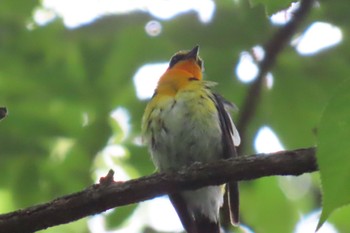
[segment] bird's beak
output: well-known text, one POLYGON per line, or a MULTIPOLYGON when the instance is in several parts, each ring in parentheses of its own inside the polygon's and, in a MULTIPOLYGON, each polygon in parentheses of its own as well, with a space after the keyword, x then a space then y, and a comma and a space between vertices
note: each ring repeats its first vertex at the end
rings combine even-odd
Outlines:
POLYGON ((190 59, 191 58, 192 58, 196 60, 197 60, 199 51, 199 45, 195 46, 186 56, 186 58, 190 59))

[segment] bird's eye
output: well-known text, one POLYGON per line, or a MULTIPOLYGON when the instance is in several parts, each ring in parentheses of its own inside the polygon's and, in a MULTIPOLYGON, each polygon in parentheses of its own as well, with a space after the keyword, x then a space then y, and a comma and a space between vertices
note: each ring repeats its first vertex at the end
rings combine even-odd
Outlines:
POLYGON ((203 63, 201 59, 200 59, 197 60, 197 64, 198 64, 201 69, 203 65, 203 63))
POLYGON ((169 66, 172 67, 173 66, 178 62, 184 58, 185 57, 181 54, 180 54, 173 56, 171 59, 169 66))

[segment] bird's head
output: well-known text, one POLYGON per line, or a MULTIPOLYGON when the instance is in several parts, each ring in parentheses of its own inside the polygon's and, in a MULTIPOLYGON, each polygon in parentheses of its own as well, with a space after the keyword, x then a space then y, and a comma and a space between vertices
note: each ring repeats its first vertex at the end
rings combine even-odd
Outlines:
POLYGON ((190 50, 180 51, 174 54, 171 59, 169 65, 168 70, 183 70, 188 72, 192 74, 195 79, 196 77, 199 81, 202 78, 203 62, 201 58, 199 56, 199 47, 198 45, 196 46, 190 50))

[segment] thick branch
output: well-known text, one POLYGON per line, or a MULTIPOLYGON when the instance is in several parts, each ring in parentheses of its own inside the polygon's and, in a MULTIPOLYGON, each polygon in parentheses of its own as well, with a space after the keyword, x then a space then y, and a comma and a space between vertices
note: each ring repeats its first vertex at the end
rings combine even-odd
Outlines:
POLYGON ((67 223, 84 217, 102 212, 112 208, 139 202, 169 193, 176 192, 181 190, 194 189, 209 185, 217 185, 225 183, 231 180, 249 180, 268 176, 279 175, 298 175, 309 172, 318 171, 315 155, 316 148, 307 148, 289 151, 285 151, 269 154, 259 154, 252 156, 243 156, 239 158, 224 160, 209 164, 195 164, 176 173, 166 173, 156 174, 124 182, 114 182, 111 173, 105 178, 100 180, 100 184, 95 184, 80 192, 58 198, 50 202, 25 209, 2 215, 0 215, 0 233, 32 232, 61 224, 67 223))

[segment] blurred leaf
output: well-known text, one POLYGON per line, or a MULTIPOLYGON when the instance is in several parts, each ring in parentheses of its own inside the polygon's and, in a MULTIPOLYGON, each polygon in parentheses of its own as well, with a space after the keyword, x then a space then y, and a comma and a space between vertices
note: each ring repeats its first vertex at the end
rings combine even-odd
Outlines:
POLYGON ((131 155, 129 159, 128 158, 128 163, 133 166, 138 170, 141 175, 148 175, 155 172, 156 170, 152 162, 151 157, 148 151, 145 146, 141 147, 141 146, 132 145, 128 145, 129 150, 131 155))
POLYGON ((272 73, 273 77, 273 86, 271 90, 265 88, 263 103, 260 107, 258 119, 272 127, 277 133, 283 144, 286 148, 291 148, 306 147, 315 144, 318 121, 326 103, 335 89, 347 74, 350 75, 349 71, 345 69, 345 60, 348 55, 340 46, 318 55, 316 63, 314 57, 299 57, 295 52, 290 50, 281 55, 277 66, 272 73), (329 60, 330 56, 335 59, 329 60), (321 71, 318 67, 323 67, 321 71))
POLYGON ((7 18, 16 19, 19 23, 23 23, 23 21, 28 19, 34 8, 40 4, 40 2, 36 0, 34 0, 22 2, 24 4, 18 4, 19 2, 17 1, 9 0, 5 0, 1 2, 0 14, 3 18, 7 18))
POLYGON ((277 178, 264 178, 245 184, 241 184, 241 215, 242 223, 251 227, 254 232, 265 233, 292 232, 294 224, 297 220, 298 216, 292 205, 284 195, 278 186, 277 178))
POLYGON ((266 8, 267 13, 270 15, 277 12, 285 9, 288 8, 293 1, 289 0, 278 1, 272 0, 250 0, 253 6, 260 4, 263 4, 266 8))
POLYGON ((17 168, 19 172, 16 174, 17 176, 15 180, 13 181, 14 199, 20 206, 29 206, 34 203, 35 203, 38 198, 38 193, 35 192, 35 190, 39 190, 39 178, 38 167, 35 159, 31 158, 23 158, 21 162, 17 168), (24 199, 23 193, 27 193, 26 194, 24 199))
POLYGON ((334 211, 327 221, 335 225, 339 233, 340 232, 347 232, 348 229, 350 229, 350 222, 347 220, 349 220, 350 212, 350 206, 348 205, 339 208, 334 211))
POLYGON ((336 92, 328 104, 323 114, 320 124, 318 142, 318 148, 317 157, 321 175, 323 195, 323 209, 319 224, 319 228, 334 210, 350 203, 350 187, 349 183, 350 175, 350 161, 348 157, 349 152, 348 143, 350 136, 350 111, 349 107, 350 99, 350 81, 346 81, 342 85, 336 92))
MULTIPOLYGON (((338 4, 333 4, 332 1, 322 1, 322 10, 323 16, 328 22, 333 23, 339 26, 345 27, 349 25, 349 16, 347 13, 346 7, 349 1, 345 0, 341 0, 336 3, 338 4)), ((344 30, 348 28, 342 28, 344 30)))
POLYGON ((90 233, 92 232, 87 229, 87 219, 85 218, 86 219, 82 219, 69 223, 71 224, 62 224, 54 227, 39 231, 36 232, 38 233, 63 233, 61 232, 68 233, 90 233))
POLYGON ((17 207, 13 206, 13 202, 12 193, 8 190, 0 190, 0 199, 2 200, 0 204, 0 213, 4 213, 9 212, 16 208, 17 207))
POLYGON ((135 210, 137 206, 136 204, 130 204, 132 205, 122 206, 117 208, 110 213, 106 216, 106 221, 107 229, 114 229, 118 227, 122 227, 122 225, 125 221, 129 220, 128 219, 132 214, 135 210))

